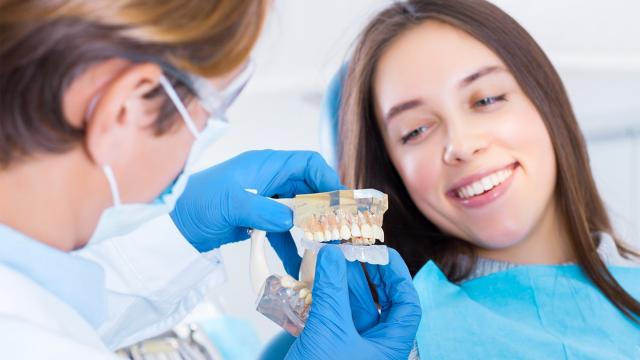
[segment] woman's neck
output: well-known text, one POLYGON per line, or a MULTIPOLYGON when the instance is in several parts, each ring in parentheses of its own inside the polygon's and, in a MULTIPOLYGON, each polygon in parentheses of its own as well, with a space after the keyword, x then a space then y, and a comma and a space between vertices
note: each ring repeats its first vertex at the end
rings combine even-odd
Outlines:
POLYGON ((0 222, 36 240, 64 251, 72 251, 91 234, 93 227, 82 226, 88 221, 95 225, 102 208, 109 205, 100 206, 99 192, 89 190, 96 181, 82 169, 86 167, 80 153, 75 150, 61 155, 48 155, 29 158, 20 163, 13 164, 8 168, 0 171, 0 222), (86 207, 88 194, 95 198, 93 207, 86 207))
POLYGON ((482 257, 494 260, 518 264, 559 264, 573 261, 575 257, 571 246, 568 232, 560 214, 556 207, 555 202, 551 202, 536 225, 533 226, 531 231, 515 244, 509 247, 501 249, 477 249, 477 254, 482 257))

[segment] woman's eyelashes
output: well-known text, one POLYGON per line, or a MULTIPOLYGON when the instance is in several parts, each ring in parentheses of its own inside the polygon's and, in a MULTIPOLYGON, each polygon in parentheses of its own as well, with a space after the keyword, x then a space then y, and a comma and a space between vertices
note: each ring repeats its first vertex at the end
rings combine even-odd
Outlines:
POLYGON ((408 143, 414 141, 420 137, 425 133, 426 133, 429 128, 428 126, 424 125, 423 125, 409 132, 403 136, 402 135, 401 140, 403 145, 408 143))
POLYGON ((503 95, 485 97, 481 99, 474 102, 473 101, 472 107, 475 108, 486 108, 499 102, 503 101, 507 101, 506 94, 501 94, 503 95))
MULTIPOLYGON (((480 98, 479 100, 471 101, 471 107, 480 111, 486 110, 487 111, 491 110, 494 106, 500 102, 508 101, 507 98, 507 93, 495 96, 488 96, 480 98)), ((423 138, 432 127, 429 125, 422 125, 417 127, 401 136, 401 142, 403 145, 412 143, 417 141, 423 138)))

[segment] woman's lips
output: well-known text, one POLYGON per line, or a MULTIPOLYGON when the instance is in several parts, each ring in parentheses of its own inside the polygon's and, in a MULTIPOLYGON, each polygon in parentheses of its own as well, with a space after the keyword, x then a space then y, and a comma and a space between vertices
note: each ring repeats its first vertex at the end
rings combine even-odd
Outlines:
POLYGON ((447 192, 447 196, 453 199, 464 207, 477 208, 487 205, 504 194, 509 188, 519 167, 519 163, 515 162, 507 166, 490 171, 479 173, 465 178, 458 182, 451 190, 447 192))

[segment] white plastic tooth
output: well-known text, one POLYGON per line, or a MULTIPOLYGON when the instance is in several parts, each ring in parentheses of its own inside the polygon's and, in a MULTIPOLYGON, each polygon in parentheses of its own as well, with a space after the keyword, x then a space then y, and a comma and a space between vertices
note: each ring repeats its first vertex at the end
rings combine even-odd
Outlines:
POLYGON ((281 277, 280 282, 283 287, 288 288, 293 288, 296 284, 296 280, 292 278, 292 277, 288 275, 285 275, 281 277))
POLYGON ((384 242, 384 232, 382 228, 380 226, 380 230, 378 231, 380 231, 379 236, 380 234, 379 240, 382 242, 384 242))
POLYGON ((334 240, 339 240, 341 237, 340 233, 338 229, 339 228, 333 228, 331 231, 331 239, 334 240))
POLYGON ((324 239, 327 240, 333 240, 334 238, 332 236, 331 232, 328 228, 324 230, 324 239))
POLYGON ((304 300, 304 301, 306 305, 310 305, 312 302, 312 293, 308 293, 310 294, 307 294, 304 300))
POLYGON ((352 237, 361 237, 362 235, 361 229, 359 228, 357 224, 353 223, 351 226, 351 233, 352 237))
POLYGON ((324 241, 324 237, 323 232, 317 231, 313 233, 314 237, 314 240, 319 242, 323 242, 324 241))
POLYGON ((382 228, 377 225, 373 225, 372 228, 373 236, 375 239, 382 240, 381 238, 383 237, 382 232, 382 228))
POLYGON ((366 238, 371 238, 373 237, 373 233, 370 225, 366 223, 362 223, 361 228, 362 236, 366 238))
POLYGON ((303 288, 301 289, 300 290, 298 296, 302 299, 306 297, 306 296, 310 294, 310 292, 308 288, 303 288))
POLYGON ((349 240, 352 236, 351 232, 348 227, 348 226, 343 224, 341 227, 340 232, 340 238, 343 240, 349 240))
POLYGON ((309 241, 313 241, 314 240, 314 236, 312 232, 308 231, 305 231, 304 234, 305 239, 309 241))

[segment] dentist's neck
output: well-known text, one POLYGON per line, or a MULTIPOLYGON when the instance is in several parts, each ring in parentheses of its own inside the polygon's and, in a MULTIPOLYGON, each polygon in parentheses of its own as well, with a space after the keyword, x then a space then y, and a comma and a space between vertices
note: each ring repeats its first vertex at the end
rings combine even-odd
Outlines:
POLYGON ((73 150, 64 154, 50 154, 31 157, 11 165, 6 169, 0 170, 0 223, 41 242, 64 251, 70 251, 83 245, 91 234, 103 209, 111 205, 111 198, 104 179, 98 179, 99 173, 90 171, 81 151, 73 150))

